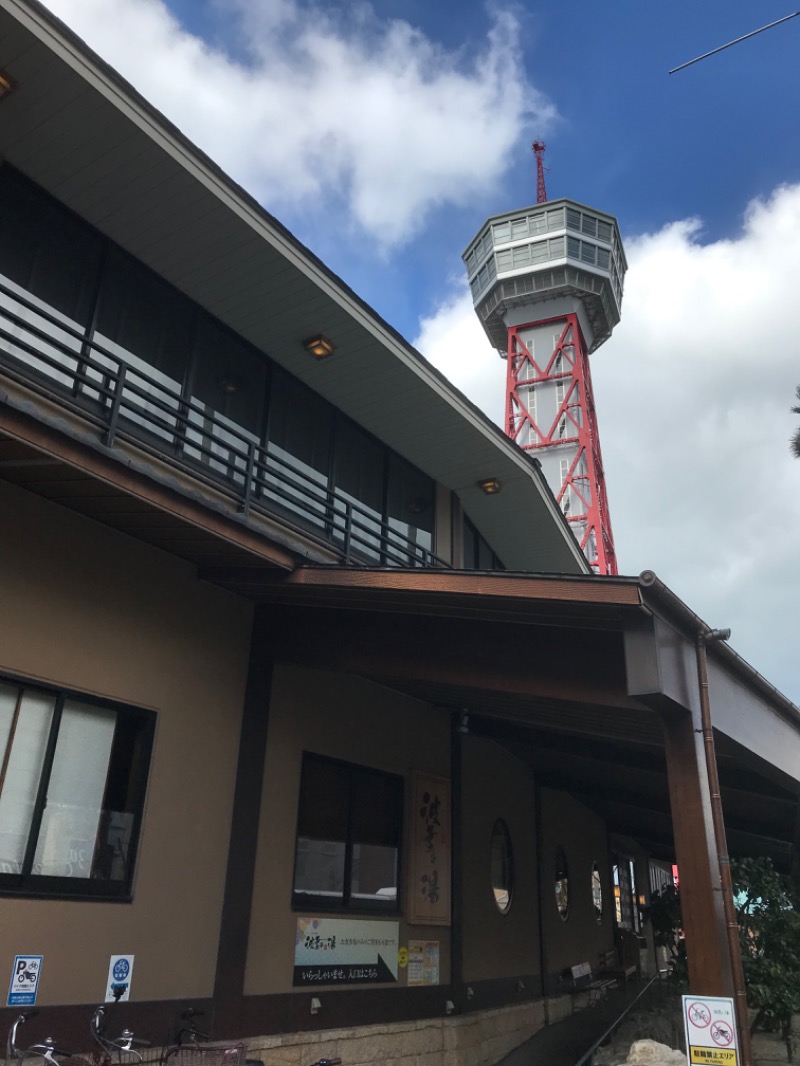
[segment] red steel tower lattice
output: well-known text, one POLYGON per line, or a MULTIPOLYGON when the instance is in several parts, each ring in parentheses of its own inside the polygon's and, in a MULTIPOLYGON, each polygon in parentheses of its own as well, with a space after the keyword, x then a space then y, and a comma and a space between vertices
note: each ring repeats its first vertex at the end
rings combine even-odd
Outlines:
POLYGON ((591 567, 600 575, 618 573, 605 482, 588 356, 608 338, 619 319, 626 262, 615 218, 569 200, 546 201, 541 140, 532 145, 537 157, 538 195, 536 206, 490 218, 463 254, 477 314, 493 346, 507 361, 505 432, 523 449, 537 457, 546 478, 591 567))
POLYGON ((548 479, 567 520, 572 526, 582 550, 596 573, 615 575, 618 571, 606 491, 587 348, 577 313, 508 327, 505 433, 525 450, 536 453, 548 448, 558 457, 558 480, 548 479), (542 337, 552 333, 553 348, 537 358, 534 337, 542 337), (553 392, 554 403, 542 405, 535 398, 553 392))

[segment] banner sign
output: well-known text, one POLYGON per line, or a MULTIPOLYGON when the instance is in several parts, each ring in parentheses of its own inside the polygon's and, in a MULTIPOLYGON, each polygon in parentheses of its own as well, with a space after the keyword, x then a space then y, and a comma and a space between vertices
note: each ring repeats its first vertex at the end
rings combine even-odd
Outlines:
POLYGON ((398 971, 399 923, 384 921, 360 921, 350 919, 297 917, 293 985, 352 984, 396 983, 398 971))
POLYGON ((733 999, 722 997, 682 996, 688 1062, 695 1066, 738 1066, 736 1023, 733 999))

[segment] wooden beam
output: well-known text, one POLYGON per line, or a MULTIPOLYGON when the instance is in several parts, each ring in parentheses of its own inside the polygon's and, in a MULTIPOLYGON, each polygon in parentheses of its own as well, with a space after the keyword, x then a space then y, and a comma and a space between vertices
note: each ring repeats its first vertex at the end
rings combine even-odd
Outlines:
POLYGON ((680 876, 681 902, 688 961, 690 990, 695 994, 733 996, 733 987, 719 874, 719 864, 711 818, 710 799, 702 746, 698 747, 699 725, 688 712, 663 715, 664 734, 675 846, 680 876))

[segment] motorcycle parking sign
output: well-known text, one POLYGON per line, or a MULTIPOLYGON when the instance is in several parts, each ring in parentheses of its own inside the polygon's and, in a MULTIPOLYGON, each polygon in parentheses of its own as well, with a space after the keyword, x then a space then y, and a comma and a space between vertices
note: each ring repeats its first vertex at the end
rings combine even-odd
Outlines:
POLYGON ((14 961, 6 1006, 31 1006, 35 1004, 43 956, 21 956, 17 955, 14 961))

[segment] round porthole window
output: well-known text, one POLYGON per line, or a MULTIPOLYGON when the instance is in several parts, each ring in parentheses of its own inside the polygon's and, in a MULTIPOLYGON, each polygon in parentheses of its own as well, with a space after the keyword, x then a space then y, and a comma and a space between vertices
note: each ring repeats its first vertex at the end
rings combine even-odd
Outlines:
POLYGON ((591 893, 596 923, 601 925, 603 914, 603 900, 602 883, 600 871, 597 862, 592 865, 591 876, 591 893))
POLYGON ((557 909, 562 920, 566 921, 569 913, 569 875, 566 857, 563 848, 557 847, 555 857, 555 897, 557 909))
POLYGON ((492 832, 490 858, 491 880, 494 901, 500 913, 506 913, 510 909, 513 891, 513 854, 509 831, 503 819, 497 819, 492 832))

